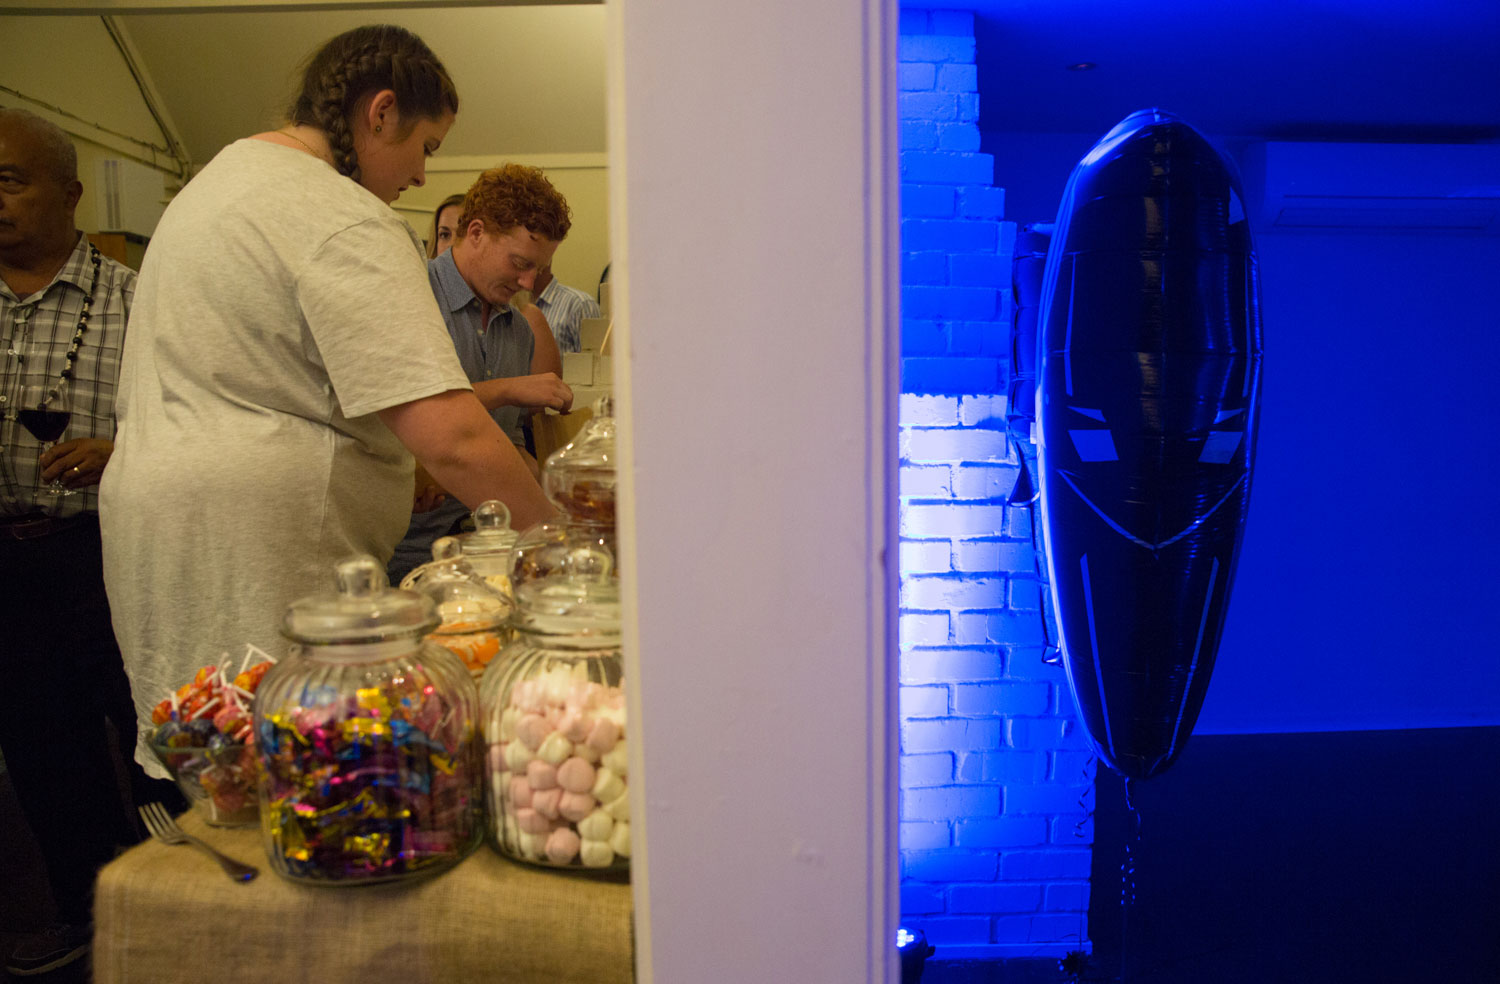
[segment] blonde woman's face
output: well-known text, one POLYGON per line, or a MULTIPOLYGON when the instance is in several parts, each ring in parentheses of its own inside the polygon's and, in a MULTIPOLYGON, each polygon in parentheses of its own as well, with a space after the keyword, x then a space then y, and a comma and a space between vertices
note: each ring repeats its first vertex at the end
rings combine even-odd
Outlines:
POLYGON ((461 206, 454 204, 441 209, 437 219, 435 237, 434 257, 442 255, 452 247, 456 233, 461 206))

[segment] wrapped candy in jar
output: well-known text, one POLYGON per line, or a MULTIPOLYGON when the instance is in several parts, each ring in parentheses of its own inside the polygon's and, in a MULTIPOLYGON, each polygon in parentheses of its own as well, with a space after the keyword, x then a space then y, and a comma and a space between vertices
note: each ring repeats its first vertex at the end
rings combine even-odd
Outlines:
POLYGON ((400 585, 433 601, 441 623, 427 639, 453 652, 478 680, 485 668, 515 635, 508 622, 512 607, 510 596, 495 588, 495 580, 481 577, 465 557, 459 539, 443 536, 433 543, 434 560, 412 571, 400 585))
POLYGON ((422 639, 440 623, 430 599, 387 587, 383 565, 364 555, 336 565, 337 592, 298 600, 286 612, 281 632, 294 642, 291 653, 266 674, 256 695, 253 720, 261 766, 259 794, 263 841, 272 869, 291 880, 310 884, 351 885, 395 881, 447 869, 471 852, 482 836, 480 754, 476 738, 477 691, 471 674, 451 651, 422 639))
POLYGON ((628 871, 630 853, 628 735, 620 642, 619 590, 607 554, 584 543, 560 572, 517 585, 516 639, 486 673, 481 685, 482 724, 487 750, 485 773, 489 832, 495 848, 510 858, 553 868, 628 871))

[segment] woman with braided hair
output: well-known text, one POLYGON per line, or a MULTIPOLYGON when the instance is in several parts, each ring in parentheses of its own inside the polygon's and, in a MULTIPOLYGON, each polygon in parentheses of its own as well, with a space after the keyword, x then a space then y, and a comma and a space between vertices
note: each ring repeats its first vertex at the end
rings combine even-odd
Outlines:
MULTIPOLYGON (((471 506, 494 497, 506 502, 518 527, 538 522, 553 511, 520 456, 472 393, 430 289, 421 244, 389 206, 406 188, 424 183, 426 157, 436 151, 455 118, 459 99, 444 66, 418 37, 398 27, 373 25, 340 34, 312 56, 286 126, 226 146, 176 197, 163 216, 145 256, 125 343, 118 389, 118 436, 100 491, 105 573, 115 628, 143 720, 160 697, 190 679, 197 667, 252 643, 272 653, 284 649, 277 627, 288 602, 329 586, 333 563, 353 553, 369 553, 384 563, 407 527, 413 504, 413 456, 444 489, 471 506)), ((157 775, 162 770, 142 744, 136 758, 157 775)))

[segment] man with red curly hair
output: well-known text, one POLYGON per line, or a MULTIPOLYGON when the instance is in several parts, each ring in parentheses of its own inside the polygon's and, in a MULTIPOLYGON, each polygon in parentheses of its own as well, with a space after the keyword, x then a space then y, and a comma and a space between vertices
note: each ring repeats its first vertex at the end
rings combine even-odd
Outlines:
MULTIPOLYGON (((484 171, 463 198, 453 247, 428 263, 429 280, 460 360, 477 396, 525 457, 522 423, 531 411, 549 407, 566 412, 571 407, 572 391, 560 378, 561 356, 551 332, 540 318, 533 324, 508 303, 520 290, 534 290, 537 271, 548 266, 571 225, 570 207, 540 169, 515 164, 484 171)), ((451 531, 468 512, 457 500, 440 501, 436 508, 416 513, 405 537, 397 547, 388 570, 394 584, 415 566, 431 559, 431 541, 451 531)), ((419 473, 419 507, 442 495, 436 488, 423 489, 424 476, 419 473)))

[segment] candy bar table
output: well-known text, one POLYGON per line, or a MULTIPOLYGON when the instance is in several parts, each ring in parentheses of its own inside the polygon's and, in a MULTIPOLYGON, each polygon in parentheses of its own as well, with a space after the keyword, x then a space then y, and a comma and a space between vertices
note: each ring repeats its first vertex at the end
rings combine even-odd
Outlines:
POLYGON ((101 870, 95 901, 94 980, 97 984, 193 982, 243 980, 325 982, 364 980, 497 984, 572 981, 608 984, 633 980, 630 888, 627 884, 566 875, 509 862, 485 846, 449 872, 410 883, 337 889, 296 885, 268 871, 257 828, 209 828, 193 812, 179 819, 184 828, 230 856, 261 868, 261 876, 246 885, 234 884, 206 854, 190 846, 169 846, 147 840, 101 870))

